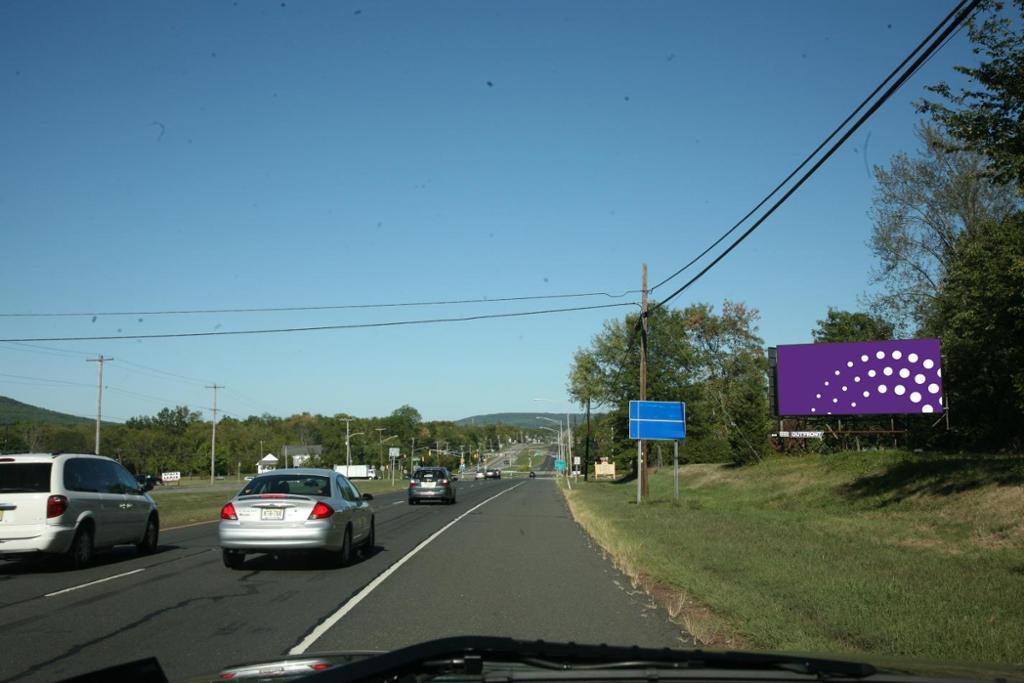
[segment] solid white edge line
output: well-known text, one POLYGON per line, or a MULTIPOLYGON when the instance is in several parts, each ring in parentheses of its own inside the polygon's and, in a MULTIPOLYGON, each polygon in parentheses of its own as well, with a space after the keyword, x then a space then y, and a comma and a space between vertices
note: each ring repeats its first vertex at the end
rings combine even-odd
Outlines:
POLYGON ((43 596, 48 598, 98 584, 135 574, 145 571, 146 568, 140 568, 134 570, 111 576, 83 584, 67 588, 46 594, 43 596))
POLYGON ((526 482, 521 482, 490 497, 460 515, 421 542, 404 556, 398 560, 376 577, 334 613, 318 625, 298 644, 289 651, 288 655, 300 655, 305 653, 307 649, 403 565, 425 547, 451 527, 470 514, 498 497, 519 487, 526 482))

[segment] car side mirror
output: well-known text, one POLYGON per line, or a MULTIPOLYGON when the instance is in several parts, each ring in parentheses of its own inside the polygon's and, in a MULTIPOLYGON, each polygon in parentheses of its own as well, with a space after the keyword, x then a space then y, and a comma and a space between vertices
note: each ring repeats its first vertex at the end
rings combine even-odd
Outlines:
POLYGON ((362 499, 368 501, 373 500, 373 495, 369 493, 363 493, 362 495, 362 499))

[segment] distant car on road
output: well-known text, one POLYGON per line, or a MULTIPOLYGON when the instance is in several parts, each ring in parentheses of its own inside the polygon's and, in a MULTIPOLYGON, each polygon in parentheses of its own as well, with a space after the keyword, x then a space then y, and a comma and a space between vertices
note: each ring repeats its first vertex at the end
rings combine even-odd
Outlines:
POLYGON ((481 471, 477 471, 474 478, 478 480, 483 479, 485 478, 485 474, 481 471))
POLYGON ((501 469, 487 469, 485 473, 485 478, 501 479, 501 469))
POLYGON ((63 556, 68 565, 76 569, 91 564, 96 549, 134 543, 140 554, 150 554, 158 548, 159 518, 156 504, 131 473, 113 459, 85 454, 36 454, 0 455, 0 559, 36 554, 63 556))
POLYGON ((362 493, 344 476, 328 469, 293 468, 258 475, 222 508, 218 532, 224 565, 232 569, 242 568, 246 553, 259 553, 319 550, 329 554, 334 565, 343 566, 351 563, 355 548, 372 549, 375 545, 375 514, 369 503, 374 496, 362 493))
POLYGON ((456 487, 455 483, 456 477, 453 477, 447 469, 442 467, 418 468, 412 476, 408 489, 408 503, 413 506, 423 500, 441 500, 449 505, 456 502, 456 487))
POLYGON ((534 471, 530 471, 529 474, 529 478, 536 478, 536 474, 534 471))

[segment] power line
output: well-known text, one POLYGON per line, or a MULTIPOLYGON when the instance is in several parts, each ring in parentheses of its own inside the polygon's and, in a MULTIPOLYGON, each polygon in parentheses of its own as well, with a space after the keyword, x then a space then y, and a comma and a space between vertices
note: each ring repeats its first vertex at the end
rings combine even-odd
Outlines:
MULTIPOLYGON (((650 288, 652 292, 687 270, 716 247, 734 232, 796 176, 831 140, 837 136, 864 107, 904 68, 935 34, 939 32, 944 24, 953 19, 967 1, 963 0, 913 49, 903 60, 811 153, 747 213, 698 255, 667 277, 650 288)), ((932 57, 933 52, 920 64, 910 72, 911 76, 932 57)))
POLYGON ((96 317, 139 316, 218 314, 288 312, 389 308, 456 305, 480 303, 493 303, 580 298, 602 296, 610 298, 621 298, 639 291, 628 290, 619 294, 604 292, 571 293, 561 294, 488 298, 419 301, 411 302, 360 304, 346 304, 310 306, 258 307, 210 309, 189 309, 122 311, 38 312, 12 312, 0 313, 0 318, 96 317))
POLYGON ((720 254, 691 279, 657 304, 656 307, 662 307, 692 285, 722 260, 760 226, 826 162, 842 145, 850 137, 899 89, 942 44, 951 33, 958 27, 982 0, 976 0, 963 0, 921 43, 931 42, 917 58, 912 66, 899 77, 866 112, 861 115, 854 123, 798 181, 781 197, 752 225, 735 240, 720 254), (942 29, 943 24, 949 21, 952 16, 954 22, 942 29), (940 29, 942 30, 938 38, 931 40, 940 29))
POLYGON ((608 304, 496 314, 484 314, 460 317, 427 319, 317 326, 226 331, 124 335, 48 337, 0 339, 0 342, 20 343, 24 342, 91 341, 201 337, 250 335, 373 328, 476 321, 490 319, 512 318, 580 311, 597 310, 636 305, 635 302, 608 304))

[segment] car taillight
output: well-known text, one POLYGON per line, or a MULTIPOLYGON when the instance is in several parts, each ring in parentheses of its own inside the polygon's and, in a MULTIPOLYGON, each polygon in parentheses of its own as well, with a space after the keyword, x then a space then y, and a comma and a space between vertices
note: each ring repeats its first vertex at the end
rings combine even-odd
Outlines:
POLYGON ((445 479, 442 479, 440 483, 443 485, 447 485, 449 484, 449 480, 445 479))
POLYGON ((220 519, 231 520, 238 520, 237 514, 233 505, 231 502, 230 502, 223 506, 220 515, 220 519))
POLYGON ((47 501, 47 518, 49 519, 61 516, 68 509, 68 499, 62 495, 51 495, 47 501))
POLYGON ((308 519, 323 519, 331 517, 334 513, 334 510, 328 504, 321 502, 317 502, 314 507, 308 519))
POLYGON ((319 662, 311 665, 312 670, 320 671, 325 670, 331 667, 331 664, 326 662, 319 662))
POLYGON ((235 679, 235 674, 231 672, 224 672, 219 675, 219 678, 225 680, 235 679))
POLYGON ((417 482, 415 481, 411 481, 409 485, 409 488, 414 488, 417 486, 417 482))

